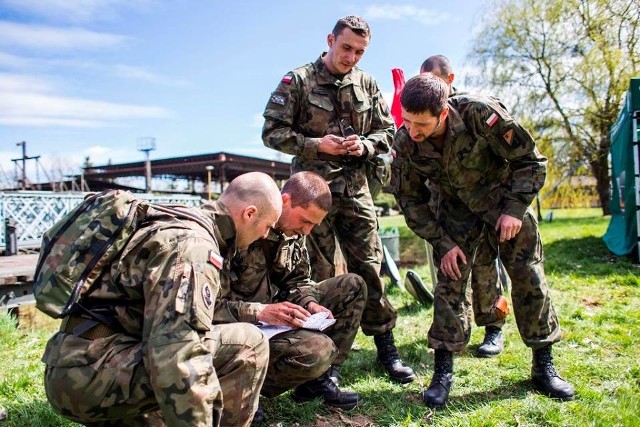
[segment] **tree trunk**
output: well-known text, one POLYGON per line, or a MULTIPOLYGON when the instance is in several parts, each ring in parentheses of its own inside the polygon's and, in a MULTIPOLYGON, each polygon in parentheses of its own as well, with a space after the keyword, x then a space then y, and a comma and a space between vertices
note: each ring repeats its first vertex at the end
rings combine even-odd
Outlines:
POLYGON ((593 175, 596 179, 596 189, 598 193, 599 199, 602 209, 603 215, 610 215, 611 213, 610 205, 611 197, 611 179, 609 173, 609 168, 608 159, 610 144, 608 137, 602 138, 594 159, 590 163, 591 170, 593 175))

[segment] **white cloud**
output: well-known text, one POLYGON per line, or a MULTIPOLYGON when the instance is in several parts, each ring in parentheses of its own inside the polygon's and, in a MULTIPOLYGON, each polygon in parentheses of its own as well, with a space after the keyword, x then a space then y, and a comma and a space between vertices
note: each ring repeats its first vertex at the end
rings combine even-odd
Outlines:
POLYGON ((378 5, 373 5, 369 6, 364 14, 369 20, 413 20, 427 26, 435 25, 450 18, 449 14, 429 9, 416 7, 417 6, 409 5, 382 4, 378 5))
POLYGON ((143 68, 125 65, 115 65, 114 68, 115 74, 123 78, 140 80, 156 84, 172 86, 188 86, 189 83, 185 80, 181 79, 174 79, 151 72, 143 68))
POLYGON ((120 15, 119 10, 124 8, 133 9, 142 9, 151 6, 154 2, 150 0, 50 0, 44 1, 40 0, 0 0, 0 5, 13 10, 59 21, 68 22, 81 22, 104 21, 116 19, 120 15))
POLYGON ((94 128, 103 126, 118 127, 127 125, 127 121, 134 119, 147 119, 171 117, 173 113, 161 107, 108 102, 96 100, 60 96, 55 93, 55 88, 48 80, 33 76, 4 73, 0 73, 0 124, 7 126, 36 126, 40 127, 49 126, 83 128, 94 128))
POLYGON ((128 37, 115 34, 103 33, 91 31, 79 28, 65 28, 36 25, 30 25, 4 21, 0 21, 0 45, 8 46, 13 48, 18 47, 26 47, 41 50, 71 50, 108 48, 122 44, 128 41, 128 37))

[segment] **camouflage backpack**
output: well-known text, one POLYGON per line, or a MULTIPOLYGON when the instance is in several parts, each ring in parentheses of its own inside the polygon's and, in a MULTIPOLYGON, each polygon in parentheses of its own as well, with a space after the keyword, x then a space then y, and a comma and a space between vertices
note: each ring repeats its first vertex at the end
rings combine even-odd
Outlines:
POLYGON ((165 206, 154 204, 138 199, 129 192, 118 190, 109 190, 89 197, 59 221, 44 234, 35 273, 33 290, 37 308, 53 318, 62 318, 73 312, 81 298, 100 277, 102 273, 123 250, 130 239, 140 227, 150 208, 178 217, 196 221, 213 235, 211 228, 208 222, 192 212, 173 206, 165 206))

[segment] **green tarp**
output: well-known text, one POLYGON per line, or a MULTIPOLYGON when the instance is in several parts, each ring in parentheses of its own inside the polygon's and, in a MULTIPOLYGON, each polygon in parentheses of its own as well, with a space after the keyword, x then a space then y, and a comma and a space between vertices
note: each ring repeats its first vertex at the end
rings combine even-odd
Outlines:
POLYGON ((640 111, 640 77, 630 79, 630 86, 626 96, 625 102, 620 114, 610 133, 611 139, 612 194, 611 203, 611 220, 603 239, 610 251, 615 254, 621 256, 630 254, 638 242, 637 221, 637 208, 634 160, 634 141, 638 142, 638 135, 633 136, 633 117, 634 111, 640 111))

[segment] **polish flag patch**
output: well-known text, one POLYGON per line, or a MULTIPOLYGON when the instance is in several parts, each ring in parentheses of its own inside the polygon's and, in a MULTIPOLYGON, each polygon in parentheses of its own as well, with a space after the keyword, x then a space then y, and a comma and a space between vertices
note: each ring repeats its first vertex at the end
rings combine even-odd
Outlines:
POLYGON ((395 149, 392 148, 391 151, 391 155, 394 159, 395 158, 397 157, 397 153, 395 149))
POLYGON ((292 76, 291 74, 287 74, 282 78, 281 82, 285 84, 290 84, 292 80, 292 76))
POLYGON ((493 113, 492 113, 486 121, 486 123, 490 128, 493 127, 498 120, 499 118, 499 117, 495 112, 493 113))
POLYGON ((220 270, 221 270, 223 266, 224 259, 223 257, 212 250, 211 251, 210 249, 208 259, 209 257, 209 262, 219 269, 220 270))

